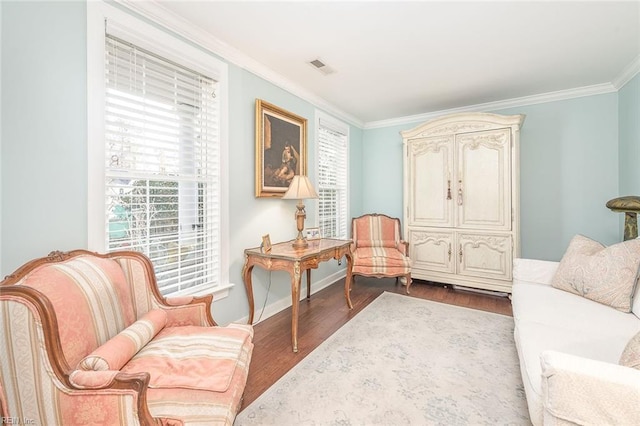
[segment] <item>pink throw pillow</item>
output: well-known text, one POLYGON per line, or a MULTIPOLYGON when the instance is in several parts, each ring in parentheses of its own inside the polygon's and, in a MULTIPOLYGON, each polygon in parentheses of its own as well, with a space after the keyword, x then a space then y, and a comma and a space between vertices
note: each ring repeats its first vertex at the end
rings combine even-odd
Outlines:
POLYGON ((167 320, 167 315, 165 311, 158 309, 150 311, 140 319, 111 339, 106 342, 80 361, 77 369, 88 371, 120 370, 126 363, 165 327, 167 320))

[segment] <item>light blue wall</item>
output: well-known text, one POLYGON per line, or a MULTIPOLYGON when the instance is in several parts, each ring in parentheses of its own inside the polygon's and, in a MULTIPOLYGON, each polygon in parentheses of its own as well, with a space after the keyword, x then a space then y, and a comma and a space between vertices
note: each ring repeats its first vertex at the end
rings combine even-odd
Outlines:
MULTIPOLYGON (((46 255, 50 250, 67 250, 87 247, 87 65, 86 2, 0 2, 2 71, 1 112, 2 127, 0 168, 1 222, 2 275, 6 275, 28 260, 46 255)), ((315 183, 315 106, 236 66, 229 64, 229 187, 230 281, 237 285, 230 290, 229 297, 214 303, 214 317, 222 324, 248 316, 248 304, 241 276, 245 248, 259 246, 262 235, 269 233, 273 242, 291 239, 296 235, 294 216, 295 202, 276 199, 255 199, 254 194, 255 137, 254 133, 255 99, 260 98, 308 119, 308 171, 315 183)), ((257 318, 266 299, 268 285, 272 283, 267 304, 290 303, 290 282, 288 276, 280 272, 269 274, 256 268, 254 272, 254 287, 257 318)), ((359 214, 362 210, 361 181, 362 130, 351 126, 351 211, 359 214)), ((338 267, 336 262, 325 262, 311 275, 314 283, 327 282, 344 271, 344 265, 338 267)), ((307 226, 316 224, 316 201, 310 200, 307 204, 307 226)))
POLYGON ((571 238, 576 234, 582 234, 608 245, 620 241, 619 216, 605 207, 605 203, 610 199, 618 196, 618 152, 617 93, 599 95, 509 109, 494 112, 504 114, 524 113, 526 117, 521 133, 520 177, 521 181, 521 252, 522 257, 552 260, 560 260, 571 238))
MULTIPOLYGON (((618 216, 605 208, 606 201, 618 195, 618 132, 617 93, 606 94, 489 112, 504 114, 526 114, 521 135, 521 205, 522 257, 559 260, 573 234, 581 233, 608 244, 618 241, 620 236, 618 216)), ((402 217, 402 138, 398 132, 416 127, 420 122, 405 125, 365 130, 363 146, 364 151, 363 170, 365 177, 363 191, 364 197, 363 210, 371 212, 382 212, 402 217)))
POLYGON ((2 276, 10 272, 30 258, 43 256, 53 249, 63 250, 85 247, 87 239, 87 156, 86 137, 87 133, 86 102, 86 5, 81 2, 52 3, 48 2, 2 2, 2 82, 2 145, 1 149, 2 195, 2 276))
POLYGON ((402 140, 399 131, 414 127, 416 125, 404 125, 374 129, 365 129, 363 137, 363 161, 362 168, 364 176, 362 189, 363 197, 363 212, 368 213, 377 213, 386 214, 392 217, 402 218, 403 166, 403 149, 402 140))
POLYGON ((620 148, 620 195, 640 195, 640 74, 637 74, 634 78, 619 90, 619 126, 620 148))

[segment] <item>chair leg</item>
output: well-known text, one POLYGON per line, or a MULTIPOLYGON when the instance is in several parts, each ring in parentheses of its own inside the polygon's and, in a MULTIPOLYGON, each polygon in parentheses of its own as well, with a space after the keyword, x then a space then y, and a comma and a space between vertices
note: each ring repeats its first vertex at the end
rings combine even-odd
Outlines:
POLYGON ((407 282, 406 283, 406 294, 410 294, 409 289, 411 285, 412 281, 411 274, 407 274, 405 277, 407 282))

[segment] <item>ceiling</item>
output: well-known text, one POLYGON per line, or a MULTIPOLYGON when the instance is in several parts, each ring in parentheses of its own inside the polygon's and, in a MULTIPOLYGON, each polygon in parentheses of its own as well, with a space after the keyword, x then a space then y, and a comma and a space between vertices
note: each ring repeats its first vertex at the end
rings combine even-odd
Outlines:
POLYGON ((567 1, 511 2, 407 1, 378 2, 370 1, 273 2, 160 0, 155 3, 174 16, 187 21, 190 27, 219 41, 219 46, 235 53, 234 61, 251 70, 257 69, 281 85, 297 88, 354 121, 362 124, 500 101, 605 84, 615 88, 623 74, 640 69, 640 1, 593 1, 583 2, 567 1), (307 63, 318 58, 335 72, 325 75, 307 63))

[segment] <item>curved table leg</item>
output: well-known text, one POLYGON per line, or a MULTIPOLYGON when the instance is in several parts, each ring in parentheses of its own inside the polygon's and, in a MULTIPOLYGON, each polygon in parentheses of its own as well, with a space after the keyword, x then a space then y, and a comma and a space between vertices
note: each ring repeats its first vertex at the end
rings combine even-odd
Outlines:
POLYGON ((245 259, 245 264, 243 268, 243 279, 245 286, 246 291, 249 305, 249 317, 248 324, 253 324, 255 306, 254 305, 254 298, 252 284, 252 272, 254 265, 248 266, 248 259, 249 258, 245 259))
POLYGON ((292 340, 292 344, 293 352, 298 352, 297 338, 298 324, 298 316, 299 306, 300 300, 299 300, 301 280, 300 262, 296 261, 294 265, 294 269, 292 277, 291 285, 292 295, 292 323, 291 328, 292 340))
POLYGON ((345 280, 345 296, 349 309, 353 309, 353 306, 350 297, 351 284, 353 279, 352 270, 353 263, 352 256, 349 252, 345 254, 347 261, 347 274, 345 280))

